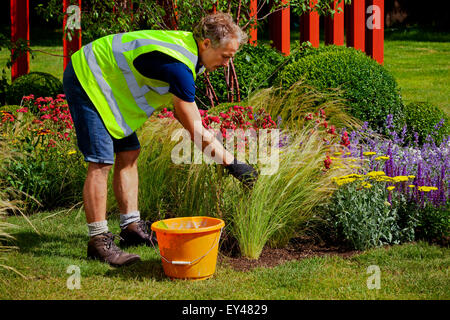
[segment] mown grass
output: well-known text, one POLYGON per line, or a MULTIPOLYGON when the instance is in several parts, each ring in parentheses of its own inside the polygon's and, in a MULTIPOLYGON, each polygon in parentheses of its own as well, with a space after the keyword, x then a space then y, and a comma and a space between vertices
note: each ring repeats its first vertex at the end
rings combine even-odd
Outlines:
MULTIPOLYGON (((20 250, 7 254, 7 264, 25 275, 26 279, 11 271, 0 270, 0 299, 450 299, 450 293, 450 250, 424 243, 415 243, 370 250, 350 258, 332 257, 315 257, 285 263, 273 268, 258 268, 246 272, 233 270, 225 261, 220 263, 213 278, 203 281, 172 281, 165 276, 157 253, 153 248, 133 247, 127 251, 141 254, 142 262, 124 268, 113 268, 103 263, 86 259, 87 232, 83 210, 40 213, 29 218, 40 233, 40 237, 21 217, 10 217, 6 220, 21 227, 11 231, 20 250), (380 289, 368 290, 367 285, 367 268, 371 265, 379 265, 381 272, 380 289), (68 275, 67 268, 71 265, 79 266, 81 273, 81 289, 68 290, 67 285, 68 275)), ((111 216, 108 221, 111 231, 119 233, 118 216, 111 216)))

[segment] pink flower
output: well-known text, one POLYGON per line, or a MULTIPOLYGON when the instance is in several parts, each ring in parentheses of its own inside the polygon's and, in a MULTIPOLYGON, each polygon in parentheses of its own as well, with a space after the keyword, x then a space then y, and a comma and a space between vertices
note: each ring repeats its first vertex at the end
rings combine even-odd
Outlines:
POLYGON ((22 107, 24 108, 17 109, 16 112, 27 113, 28 111, 28 107, 22 107))
POLYGON ((199 109, 199 112, 201 116, 203 116, 207 114, 207 110, 199 109))
POLYGON ((218 114, 224 119, 228 119, 230 116, 228 114, 221 112, 218 114))
POLYGON ((214 117, 210 117, 210 120, 217 123, 220 123, 220 118, 217 116, 212 116, 214 117))
POLYGON ((48 114, 41 116, 41 119, 45 120, 43 119, 49 119, 52 117, 48 114))

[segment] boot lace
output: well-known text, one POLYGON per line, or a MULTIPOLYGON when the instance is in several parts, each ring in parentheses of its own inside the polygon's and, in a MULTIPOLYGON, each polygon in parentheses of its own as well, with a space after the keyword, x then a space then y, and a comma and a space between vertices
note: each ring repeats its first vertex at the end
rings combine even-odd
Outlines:
POLYGON ((152 223, 149 221, 140 220, 139 222, 138 220, 138 225, 141 230, 146 234, 148 235, 150 234, 151 226, 152 223))
POLYGON ((105 234, 106 237, 102 240, 105 242, 106 248, 106 249, 118 253, 123 252, 117 246, 114 241, 116 239, 123 240, 123 238, 118 235, 110 233, 105 234))

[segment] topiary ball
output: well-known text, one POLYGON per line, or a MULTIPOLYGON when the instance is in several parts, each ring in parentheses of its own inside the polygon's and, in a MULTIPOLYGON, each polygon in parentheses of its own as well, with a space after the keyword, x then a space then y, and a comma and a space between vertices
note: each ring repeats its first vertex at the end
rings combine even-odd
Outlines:
POLYGON ((50 74, 42 72, 31 72, 31 73, 21 76, 14 80, 10 87, 6 93, 6 102, 9 104, 20 104, 23 96, 26 96, 32 94, 36 97, 54 97, 58 94, 63 93, 63 85, 61 81, 57 78, 50 74))
POLYGON ((304 51, 301 58, 285 67, 280 73, 274 83, 287 89, 295 83, 302 80, 320 90, 326 90, 340 87, 349 107, 349 114, 363 121, 367 121, 372 128, 376 129, 385 128, 385 122, 388 114, 393 114, 394 128, 400 130, 404 125, 403 106, 396 81, 390 73, 381 65, 360 51, 353 48, 338 46, 326 46, 319 49, 309 49, 304 51))
POLYGON ((432 137, 438 146, 442 140, 450 135, 450 123, 449 118, 444 111, 429 103, 423 102, 413 102, 405 105, 405 119, 407 127, 407 142, 414 142, 416 138, 413 133, 417 133, 417 141, 419 145, 421 145, 426 142, 428 135, 432 137))

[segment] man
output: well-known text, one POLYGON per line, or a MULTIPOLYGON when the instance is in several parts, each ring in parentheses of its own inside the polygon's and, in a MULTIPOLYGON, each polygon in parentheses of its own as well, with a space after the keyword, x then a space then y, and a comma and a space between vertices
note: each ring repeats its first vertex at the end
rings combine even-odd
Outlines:
POLYGON ((194 135, 202 136, 202 151, 210 144, 215 160, 224 165, 232 175, 245 183, 252 183, 257 177, 256 169, 246 164, 239 162, 204 128, 194 123, 201 123, 201 117, 195 102, 195 80, 198 74, 226 66, 247 38, 244 32, 233 22, 231 16, 223 13, 217 13, 203 18, 192 32, 147 30, 106 36, 88 44, 72 55, 71 61, 66 68, 63 81, 64 89, 76 131, 78 146, 88 164, 88 169, 83 191, 83 198, 90 239, 88 245, 88 257, 107 262, 114 266, 127 265, 140 260, 140 256, 124 252, 115 245, 114 240, 116 236, 109 232, 106 219, 106 204, 108 173, 114 164, 113 188, 120 212, 121 246, 150 244, 148 223, 140 219, 138 207, 138 179, 137 160, 141 146, 135 132, 153 112, 172 102, 176 118, 190 134, 194 141, 194 135))

